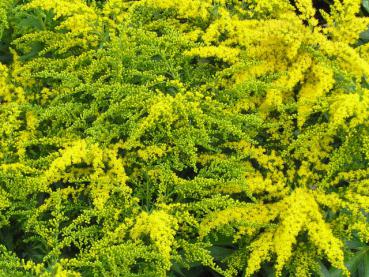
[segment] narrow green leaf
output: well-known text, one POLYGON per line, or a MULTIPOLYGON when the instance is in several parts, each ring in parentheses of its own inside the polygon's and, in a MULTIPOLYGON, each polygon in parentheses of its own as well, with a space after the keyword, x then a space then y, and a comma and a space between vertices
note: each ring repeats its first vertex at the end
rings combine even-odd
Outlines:
POLYGON ((347 266, 352 273, 353 273, 358 271, 361 264, 366 258, 369 252, 369 247, 367 246, 358 252, 347 262, 347 266))
POLYGON ((362 5, 365 10, 365 11, 369 13, 369 0, 363 0, 362 3, 362 5))
POLYGON ((366 253, 362 255, 362 258, 359 263, 358 268, 358 276, 369 276, 369 247, 367 250, 366 248, 366 253))
POLYGON ((319 277, 327 277, 329 276, 329 272, 325 265, 324 264, 320 262, 320 271, 318 273, 319 277))
POLYGON ((218 260, 222 260, 233 253, 234 251, 234 250, 229 248, 217 246, 212 246, 210 249, 211 253, 214 258, 218 260))

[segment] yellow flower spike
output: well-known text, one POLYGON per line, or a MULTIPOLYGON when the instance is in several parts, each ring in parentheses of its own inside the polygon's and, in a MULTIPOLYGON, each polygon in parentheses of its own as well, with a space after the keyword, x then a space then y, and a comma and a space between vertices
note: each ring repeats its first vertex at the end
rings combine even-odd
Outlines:
POLYGON ((88 6, 85 2, 77 0, 66 1, 66 0, 51 1, 45 0, 33 0, 22 7, 23 10, 30 10, 39 8, 47 11, 51 10, 55 13, 54 20, 62 19, 60 24, 54 30, 62 32, 67 29, 69 33, 65 35, 64 40, 61 45, 59 41, 52 42, 48 48, 44 49, 45 53, 47 50, 56 49, 55 51, 62 53, 68 51, 68 49, 75 47, 76 45, 81 46, 86 49, 90 46, 96 47, 97 45, 98 36, 96 36, 96 29, 99 33, 102 29, 102 18, 98 16, 94 7, 92 6, 88 6))
POLYGON ((271 258, 271 254, 273 247, 273 237, 274 233, 271 231, 267 231, 262 233, 259 237, 250 244, 251 253, 249 258, 247 262, 247 266, 245 274, 245 276, 252 276, 261 268, 261 264, 266 261, 267 261, 271 258))
POLYGON ((355 16, 360 12, 361 4, 362 0, 342 0, 344 1, 335 0, 333 5, 331 5, 331 11, 329 16, 327 13, 322 12, 324 18, 327 22, 327 26, 323 32, 328 33, 332 36, 333 40, 348 43, 353 43, 357 40, 360 33, 366 29, 369 22, 369 18, 355 16))
MULTIPOLYGON (((16 102, 21 103, 25 101, 25 93, 23 87, 15 85, 15 81, 25 81, 14 76, 16 71, 17 71, 16 62, 15 62, 13 67, 12 68, 8 68, 7 66, 0 63, 0 96, 3 102, 16 102)), ((18 57, 14 57, 15 61, 18 57)), ((25 83, 27 82, 21 82, 23 83, 21 84, 25 83)))
POLYGON ((12 99, 11 94, 10 88, 8 84, 8 67, 0 63, 0 95, 3 99, 3 101, 9 101, 12 99))
POLYGON ((311 70, 308 76, 306 77, 308 81, 304 83, 299 93, 298 123, 300 127, 304 124, 309 115, 314 111, 313 108, 319 98, 323 96, 330 91, 335 83, 334 77, 334 73, 332 69, 326 66, 319 64, 313 64, 310 70, 311 70))
POLYGON ((199 17, 205 19, 208 15, 208 9, 211 5, 211 1, 207 0, 199 1, 201 0, 190 0, 184 1, 174 0, 145 0, 141 2, 143 3, 138 3, 138 5, 145 5, 152 6, 157 8, 166 9, 174 9, 178 11, 179 16, 186 18, 194 18, 199 17))
POLYGON ((330 111, 332 118, 332 125, 340 125, 344 124, 346 119, 357 114, 357 118, 351 122, 351 126, 353 127, 356 125, 360 124, 365 120, 362 116, 366 111, 369 104, 369 97, 365 96, 364 102, 362 101, 360 95, 356 94, 340 94, 332 99, 332 103, 330 107, 330 111))
POLYGON ((136 222, 134 226, 131 231, 131 236, 134 240, 138 240, 142 235, 149 235, 150 239, 151 239, 161 255, 162 255, 165 262, 165 269, 168 271, 171 265, 170 261, 171 257, 171 250, 174 243, 174 238, 176 231, 178 227, 177 222, 175 218, 164 211, 156 210, 149 214, 147 212, 143 212, 137 217, 136 222))
POLYGON ((209 234, 213 229, 217 229, 228 224, 239 223, 244 223, 250 226, 260 226, 269 223, 276 215, 273 211, 269 210, 269 208, 264 205, 255 204, 242 207, 234 207, 210 214, 200 225, 199 235, 202 238, 209 234))
POLYGON ((285 204, 286 210, 281 212, 281 221, 274 235, 274 244, 275 250, 274 250, 277 255, 276 266, 276 276, 280 276, 283 268, 289 260, 292 255, 292 251, 293 247, 296 242, 296 238, 299 233, 308 219, 308 213, 311 208, 312 202, 311 196, 310 196, 298 188, 291 196, 285 200, 285 204))
POLYGON ((302 20, 306 20, 312 25, 310 26, 315 26, 319 23, 318 22, 314 17, 316 13, 316 11, 314 7, 313 8, 313 4, 312 0, 299 0, 295 2, 298 9, 301 13, 300 18, 304 19, 302 20))
POLYGON ((206 46, 198 48, 193 48, 189 51, 185 52, 185 55, 192 56, 198 56, 203 58, 214 57, 224 61, 232 64, 237 62, 238 60, 238 56, 240 52, 238 49, 222 46, 214 47, 216 46, 206 46))
POLYGON ((310 239, 316 246, 317 248, 322 250, 327 257, 330 263, 335 267, 342 270, 345 276, 350 276, 350 274, 344 263, 344 255, 342 250, 343 244, 339 239, 335 238, 332 232, 327 223, 325 223, 320 214, 315 216, 315 220, 311 221, 306 225, 310 239))
POLYGON ((138 150, 138 156, 145 160, 145 161, 154 160, 161 157, 166 154, 167 148, 166 150, 166 145, 161 145, 163 146, 149 146, 147 147, 143 150, 138 150))

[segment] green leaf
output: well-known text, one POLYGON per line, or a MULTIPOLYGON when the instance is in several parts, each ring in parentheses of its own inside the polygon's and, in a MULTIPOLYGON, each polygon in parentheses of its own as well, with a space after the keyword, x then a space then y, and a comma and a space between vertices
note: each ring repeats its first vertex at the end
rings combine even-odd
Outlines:
POLYGON ((320 272, 318 273, 319 275, 319 277, 330 277, 330 273, 326 266, 322 263, 320 261, 320 272))
POLYGON ((360 263, 359 262, 358 269, 358 276, 369 276, 369 253, 368 248, 366 252, 363 256, 360 263))
POLYGON ((234 251, 234 250, 229 248, 217 246, 212 246, 210 249, 212 256, 217 260, 222 260, 227 257, 231 255, 234 251))
MULTIPOLYGON (((346 263, 346 265, 350 272, 353 277, 355 276, 360 277, 365 276, 369 276, 369 246, 366 245, 359 242, 355 243, 356 242, 350 242, 351 247, 349 248, 356 249, 361 249, 353 255, 346 263)), ((320 268, 319 277, 342 277, 342 271, 338 269, 334 268, 328 269, 324 264, 320 263, 320 268)))
POLYGON ((363 248, 364 247, 366 247, 366 244, 361 242, 357 240, 354 240, 350 241, 346 241, 345 245, 350 249, 353 250, 359 250, 363 248))
POLYGON ((362 2, 362 6, 365 10, 365 11, 369 13, 369 0, 363 0, 362 2))
POLYGON ((354 275, 352 276, 368 276, 369 272, 369 246, 367 246, 358 252, 348 261, 347 266, 352 274, 354 275), (362 274, 362 273, 367 273, 363 275, 362 274))
POLYGON ((172 265, 171 270, 169 274, 170 277, 180 276, 181 277, 185 277, 185 275, 182 270, 183 268, 176 262, 172 262, 172 265))

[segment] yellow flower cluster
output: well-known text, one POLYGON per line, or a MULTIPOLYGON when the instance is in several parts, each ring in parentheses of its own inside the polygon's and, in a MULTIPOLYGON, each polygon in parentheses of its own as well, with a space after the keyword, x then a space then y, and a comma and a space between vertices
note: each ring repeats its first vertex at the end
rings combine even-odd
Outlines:
POLYGON ((216 57, 226 62, 228 62, 232 64, 238 61, 238 56, 240 52, 240 50, 224 46, 214 47, 216 46, 203 46, 205 47, 197 48, 193 48, 189 51, 188 51, 184 54, 191 56, 198 56, 202 58, 215 57, 216 57))
POLYGON ((324 34, 329 34, 333 40, 342 42, 347 43, 355 43, 361 31, 366 29, 369 22, 368 18, 356 16, 360 9, 361 0, 344 0, 342 1, 334 1, 334 4, 332 5, 330 14, 323 13, 324 18, 327 22, 326 26, 323 30, 324 34))
MULTIPOLYGON (((283 269, 294 254, 294 248, 297 243, 297 238, 300 233, 306 232, 312 245, 336 267, 343 270, 344 273, 348 275, 344 262, 343 244, 339 239, 334 236, 329 226, 324 220, 314 196, 315 195, 303 189, 296 189, 291 195, 286 197, 281 201, 274 204, 266 205, 251 204, 246 207, 235 207, 229 208, 220 212, 213 213, 208 219, 204 220, 200 227, 200 236, 205 236, 210 233, 212 229, 217 229, 228 224, 237 226, 241 226, 243 235, 254 236, 263 226, 267 226, 277 218, 279 218, 279 222, 277 226, 272 225, 259 235, 249 246, 250 251, 250 255, 247 263, 246 276, 251 276, 260 269, 262 263, 270 260, 273 254, 277 254, 276 265, 276 276, 280 276, 283 269)), ((234 238, 238 239, 240 233, 234 238)), ((300 270, 304 270, 301 266, 300 270)))
POLYGON ((245 276, 251 276, 261 268, 261 264, 266 261, 268 261, 271 257, 271 252, 273 248, 273 232, 269 231, 266 232, 263 232, 258 238, 251 243, 249 248, 252 252, 252 254, 249 258, 247 263, 247 267, 245 272, 245 276))
POLYGON ((296 6, 301 14, 302 15, 299 15, 302 20, 307 20, 311 26, 316 26, 318 23, 317 19, 314 18, 316 11, 314 7, 313 6, 313 1, 311 0, 300 0, 296 1, 296 6))
MULTIPOLYGON (((25 10, 30 10, 39 8, 48 11, 52 10, 55 13, 54 20, 58 20, 62 22, 56 28, 57 31, 61 31, 65 30, 69 31, 67 36, 60 38, 64 41, 62 43, 55 41, 43 51, 49 51, 56 48, 60 51, 66 51, 72 47, 79 46, 86 48, 90 45, 96 46, 98 38, 97 34, 102 30, 102 19, 96 12, 93 7, 88 6, 87 4, 78 0, 67 1, 63 0, 59 1, 54 0, 50 1, 44 0, 34 0, 21 7, 25 10)), ((48 38, 50 34, 46 32, 38 34, 31 34, 30 38, 44 35, 48 38)))
POLYGON ((109 195, 115 184, 128 194, 132 191, 126 184, 127 177, 121 160, 117 158, 114 150, 103 150, 94 144, 89 144, 83 140, 79 141, 75 141, 68 147, 61 151, 61 156, 53 161, 47 171, 44 172, 43 178, 45 187, 60 180, 66 181, 74 178, 78 176, 88 175, 91 180, 91 193, 94 205, 101 210, 108 199, 109 195), (92 167, 92 172, 90 167, 84 169, 72 168, 70 171, 67 169, 82 163, 92 167))
POLYGON ((173 9, 177 11, 179 16, 185 18, 196 18, 194 17, 206 18, 208 15, 208 9, 211 5, 211 1, 207 0, 202 1, 200 0, 190 0, 186 1, 174 0, 144 0, 141 4, 163 9, 173 9))
POLYGON ((333 70, 329 67, 322 64, 311 64, 310 71, 307 75, 304 84, 299 93, 298 119, 298 123, 300 127, 304 124, 306 120, 311 114, 314 110, 314 106, 316 106, 318 102, 320 97, 322 97, 331 90, 335 83, 333 70))
POLYGON ((245 165, 248 170, 244 175, 250 194, 262 194, 267 192, 269 197, 274 197, 278 196, 285 195, 286 191, 285 183, 286 181, 284 175, 280 173, 284 166, 284 161, 274 150, 269 154, 266 153, 266 150, 261 147, 256 147, 249 143, 245 141, 240 141, 236 143, 227 143, 226 145, 233 149, 236 149, 244 155, 256 160, 261 166, 268 170, 267 174, 263 176, 259 171, 254 169, 250 162, 247 162, 245 165))
POLYGON ((1 101, 4 102, 22 102, 25 100, 24 89, 20 86, 13 85, 15 84, 9 80, 15 76, 11 76, 10 72, 15 72, 15 70, 11 71, 9 69, 7 66, 0 63, 0 93, 1 101))
POLYGON ((318 272, 322 259, 349 276, 343 260, 353 252, 344 246, 344 241, 368 242, 369 184, 369 46, 357 46, 358 37, 369 25, 369 18, 358 16, 361 0, 332 0, 329 11, 318 10, 314 0, 123 0, 92 1, 76 0, 45 0, 9 1, 0 2, 0 37, 7 35, 0 49, 0 233, 14 227, 10 238, 19 240, 19 248, 24 247, 24 261, 5 244, 0 243, 0 275, 8 271, 3 259, 16 261, 9 272, 30 272, 42 276, 118 275, 127 276, 165 276, 174 271, 181 275, 185 268, 201 264, 197 269, 210 269, 228 277, 240 275, 252 276, 263 270, 266 263, 273 265, 277 277, 286 272, 292 276, 310 276, 318 272), (40 252, 34 258, 33 248, 40 252))
POLYGON ((175 218, 164 211, 156 210, 151 213, 143 212, 136 218, 136 223, 131 231, 131 236, 135 241, 144 235, 148 235, 149 237, 157 248, 160 254, 162 255, 165 262, 165 270, 169 269, 171 265, 170 258, 171 260, 171 251, 172 247, 175 242, 174 236, 178 227, 177 222, 175 218))
POLYGON ((0 65, 0 84, 1 88, 0 95, 2 99, 2 101, 10 101, 11 99, 10 89, 8 83, 8 69, 5 65, 1 64, 0 65))

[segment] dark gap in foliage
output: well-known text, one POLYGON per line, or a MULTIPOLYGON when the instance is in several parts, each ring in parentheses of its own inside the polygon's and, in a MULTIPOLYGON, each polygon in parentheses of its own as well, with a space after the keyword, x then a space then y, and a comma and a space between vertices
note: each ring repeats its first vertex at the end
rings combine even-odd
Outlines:
POLYGON ((230 194, 230 196, 234 199, 243 203, 253 203, 252 199, 244 192, 238 193, 239 192, 230 194))
MULTIPOLYGON (((329 0, 313 0, 313 6, 316 10, 315 18, 317 19, 320 25, 322 25, 326 23, 325 19, 324 19, 319 11, 320 10, 322 10, 330 14, 331 10, 331 7, 330 7, 333 1, 329 0)), ((295 0, 290 0, 290 2, 296 9, 296 13, 299 15, 302 13, 297 9, 295 0)), ((307 22, 303 22, 306 24, 307 24, 307 22)))
POLYGON ((61 256, 65 258, 72 258, 76 256, 76 255, 80 253, 80 250, 73 242, 69 244, 68 247, 64 247, 62 250, 62 252, 61 256))
POLYGON ((183 268, 182 273, 183 275, 173 275, 176 276, 183 276, 190 277, 220 277, 222 276, 211 269, 207 267, 203 266, 195 266, 188 270, 184 269, 183 268))
POLYGON ((303 128, 308 128, 306 127, 314 125, 319 124, 328 123, 329 119, 328 115, 326 112, 319 111, 311 113, 304 123, 303 128))
MULTIPOLYGON (((227 147, 223 147, 222 150, 222 154, 231 155, 235 155, 237 154, 237 150, 233 148, 227 147)), ((205 151, 204 153, 206 153, 205 151)))
POLYGON ((255 158, 251 158, 250 161, 250 162, 254 168, 256 170, 261 173, 264 178, 266 178, 267 174, 267 170, 259 164, 259 163, 255 158))
POLYGON ((185 167, 184 169, 180 171, 178 170, 174 170, 174 173, 179 177, 183 179, 189 180, 193 180, 197 175, 197 170, 195 171, 196 170, 192 167, 185 167))
POLYGON ((330 160, 330 158, 328 157, 326 157, 322 159, 322 163, 325 164, 329 164, 330 160))
POLYGON ((50 155, 51 152, 55 152, 59 150, 59 147, 53 145, 43 144, 34 144, 36 145, 31 145, 26 147, 26 154, 28 158, 32 159, 36 159, 41 157, 45 157, 49 155, 50 155))
POLYGON ((17 256, 25 259, 26 260, 31 260, 35 262, 42 262, 42 258, 46 253, 45 242, 42 241, 42 238, 25 232, 22 225, 20 220, 15 218, 11 218, 8 226, 0 230, 0 242, 10 251, 15 252, 17 256))
POLYGON ((36 197, 37 197, 37 206, 40 206, 44 204, 45 200, 49 198, 50 197, 50 193, 43 192, 39 192, 36 197))
POLYGON ((1 38, 0 36, 0 62, 4 64, 8 65, 12 64, 13 60, 13 57, 11 53, 10 54, 11 35, 13 31, 12 27, 7 30, 5 30, 2 36, 1 38))
POLYGON ((22 226, 19 223, 17 219, 10 219, 8 225, 1 228, 0 231, 0 243, 6 247, 9 251, 15 251, 18 242, 17 238, 23 237, 24 233, 22 230, 22 226))
MULTIPOLYGON (((81 185, 85 184, 89 184, 89 181, 85 180, 87 181, 77 182, 79 183, 75 182, 71 183, 72 182, 59 181, 55 182, 50 185, 51 190, 55 192, 56 191, 60 189, 67 188, 67 187, 71 187, 76 189, 80 187, 81 185)), ((82 168, 87 168, 87 166, 85 167, 79 167, 82 168)), ((66 171, 68 171, 67 169, 66 171)))
POLYGON ((334 187, 338 189, 342 188, 345 188, 349 186, 350 182, 347 180, 340 180, 336 186, 334 187))
POLYGON ((269 137, 267 131, 269 130, 265 129, 263 132, 263 130, 257 134, 254 138, 254 140, 258 142, 258 144, 262 145, 266 143, 268 141, 269 137))
POLYGON ((342 146, 343 142, 343 141, 340 137, 336 136, 333 137, 333 143, 332 141, 331 146, 335 148, 336 149, 337 149, 342 146))

